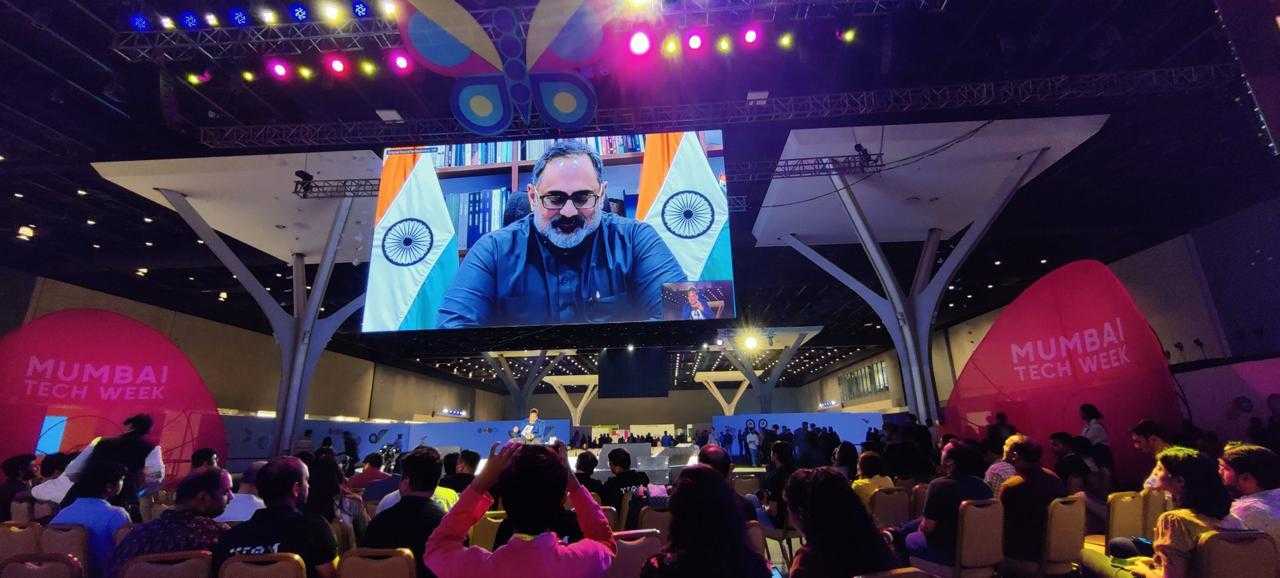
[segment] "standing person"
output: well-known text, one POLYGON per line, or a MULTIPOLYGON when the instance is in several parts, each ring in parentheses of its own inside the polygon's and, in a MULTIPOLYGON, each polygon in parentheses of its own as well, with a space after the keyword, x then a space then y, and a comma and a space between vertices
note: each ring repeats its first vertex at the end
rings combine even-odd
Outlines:
POLYGON ((381 453, 375 452, 365 457, 361 471, 355 474, 348 482, 348 487, 356 491, 363 490, 375 482, 382 481, 392 476, 384 471, 384 461, 381 453))
POLYGON ((114 546, 114 535, 117 530, 130 522, 129 513, 124 509, 109 502, 120 492, 128 475, 128 469, 123 465, 99 458, 86 466, 78 482, 69 494, 70 504, 60 510, 51 520, 51 524, 70 524, 84 527, 87 534, 87 549, 88 559, 84 561, 88 576, 92 578, 104 577, 110 567, 114 546))
POLYGON ((315 449, 313 438, 312 439, 313 433, 311 429, 305 429, 301 438, 295 440, 290 450, 290 454, 296 455, 304 452, 313 453, 315 449))
POLYGON ((1264 531, 1280 544, 1280 456, 1265 447, 1250 444, 1230 443, 1226 448, 1219 462, 1219 472, 1227 488, 1235 498, 1231 506, 1231 516, 1240 522, 1247 529, 1264 531))
POLYGON ((470 450, 462 450, 458 457, 454 473, 445 476, 440 480, 439 485, 452 490, 460 494, 475 479, 475 473, 478 468, 480 457, 477 452, 470 450))
MULTIPOLYGON (((351 508, 346 506, 341 469, 334 457, 327 456, 317 459, 314 468, 310 473, 310 490, 303 509, 307 512, 321 517, 331 526, 338 544, 339 555, 355 547, 356 539, 356 520, 351 514, 351 508)), ((367 516, 361 503, 359 508, 361 513, 367 516)), ((365 525, 362 520, 361 529, 362 534, 365 525)))
POLYGON ((1025 436, 1011 436, 1010 439, 1022 438, 1007 446, 1006 456, 1016 470, 1016 474, 1005 481, 997 490, 999 498, 1004 508, 1004 551, 1007 558, 1040 563, 1049 508, 1051 501, 1067 495, 1062 482, 1055 474, 1041 467, 1042 447, 1025 436))
POLYGON ((342 432, 343 442, 343 453, 346 457, 347 468, 344 474, 349 477, 355 473, 355 467, 359 460, 359 441, 349 429, 342 432))
POLYGON ((546 446, 508 443, 490 458, 486 466, 462 495, 457 506, 446 515, 426 543, 424 556, 427 567, 440 578, 500 578, 514 576, 525 578, 600 578, 607 572, 616 554, 616 547, 605 514, 569 471, 564 458, 546 446), (487 492, 498 487, 502 502, 515 533, 521 537, 491 551, 477 546, 466 547, 465 541, 472 526, 478 522, 494 501, 487 492), (583 540, 563 546, 551 526, 562 510, 566 491, 584 536, 583 540))
MULTIPOLYGON (((112 504, 126 508, 134 522, 141 522, 141 512, 139 502, 140 495, 161 486, 164 476, 164 465, 160 447, 146 439, 153 426, 153 419, 148 414, 137 414, 125 420, 124 424, 126 431, 117 437, 97 438, 68 465, 65 472, 72 481, 78 480, 79 474, 95 461, 106 461, 124 465, 127 471, 123 488, 112 499, 112 504)), ((77 493, 74 486, 68 495, 77 493)), ((67 505, 65 498, 62 506, 67 505)))
POLYGON ((749 544, 744 520, 734 498, 735 494, 721 474, 707 465, 698 464, 684 468, 677 478, 669 504, 671 515, 668 540, 662 551, 649 559, 640 571, 641 578, 767 578, 771 575, 768 562, 749 544))
POLYGON ((757 517, 763 526, 775 528, 786 528, 787 510, 784 492, 787 481, 796 469, 793 448, 789 443, 780 441, 775 443, 770 452, 770 469, 766 471, 762 488, 764 493, 762 511, 758 513, 757 517))
POLYGON ((751 420, 747 420, 743 428, 739 429, 737 433, 737 439, 738 455, 740 459, 748 463, 752 463, 752 459, 748 456, 747 437, 747 428, 754 425, 751 420))
POLYGON ((256 485, 258 472, 266 465, 267 461, 256 461, 251 463, 242 476, 235 489, 230 502, 222 513, 215 518, 217 522, 242 522, 251 518, 255 512, 265 507, 263 500, 259 497, 256 485))
POLYGON ((785 486, 786 500, 794 525, 804 534, 805 544, 795 554, 789 572, 790 578, 840 578, 885 571, 897 566, 893 555, 866 508, 853 491, 845 477, 834 468, 825 467, 795 471, 785 486))
MULTIPOLYGON (((1230 496, 1219 475, 1217 461, 1197 451, 1181 447, 1169 447, 1158 454, 1152 477, 1155 481, 1154 488, 1169 492, 1176 508, 1163 513, 1157 519, 1153 538, 1149 545, 1143 540, 1132 538, 1116 538, 1110 541, 1107 548, 1108 553, 1118 558, 1131 558, 1150 555, 1152 559, 1140 558, 1130 565, 1130 571, 1147 578, 1183 578, 1192 575, 1192 553, 1202 535, 1212 531, 1242 529, 1239 521, 1229 516, 1231 501, 1230 496)), ((1090 564, 1092 557, 1086 554, 1086 564, 1091 566, 1100 564, 1090 564)))
MULTIPOLYGON (((1169 438, 1162 426, 1153 420, 1149 419, 1143 419, 1130 430, 1131 441, 1134 448, 1141 453, 1150 456, 1153 460, 1166 449, 1173 447, 1169 442, 1169 438)), ((1146 480, 1143 485, 1148 488, 1155 487, 1154 469, 1152 474, 1146 480)))
POLYGON ((1102 423, 1103 415, 1095 405, 1086 403, 1081 405, 1079 409, 1079 414, 1084 425, 1082 429, 1081 435, 1088 439, 1094 445, 1109 445, 1109 437, 1107 431, 1102 423))
POLYGON ((215 521, 225 510, 231 499, 232 491, 232 480, 229 472, 215 467, 207 467, 191 474, 181 480, 176 488, 176 506, 161 513, 160 517, 146 523, 134 527, 115 549, 112 562, 113 569, 109 576, 116 576, 128 561, 138 556, 152 554, 196 550, 212 550, 223 533, 230 529, 227 524, 215 521))
POLYGON ((441 474, 442 467, 439 454, 435 449, 420 447, 409 453, 402 462, 402 480, 400 484, 400 500, 394 505, 376 516, 370 523, 361 545, 370 548, 407 548, 413 552, 419 578, 426 578, 435 576, 424 564, 424 550, 427 539, 439 525, 445 514, 432 498, 441 474))
POLYGON ((831 466, 845 475, 848 480, 854 480, 857 476, 857 472, 859 457, 856 447, 853 443, 845 441, 838 444, 832 452, 831 457, 831 466))
POLYGON ((6 522, 10 520, 11 514, 11 504, 17 495, 31 491, 32 483, 38 473, 35 464, 36 455, 30 454, 23 454, 7 458, 0 466, 3 470, 5 481, 0 486, 0 522, 6 522))
POLYGON ((302 557, 309 578, 336 578, 334 562, 338 555, 336 539, 329 524, 321 517, 303 512, 301 508, 309 498, 309 470, 302 461, 293 457, 279 457, 268 462, 258 473, 258 490, 267 507, 255 513, 249 521, 238 524, 223 535, 213 550, 212 570, 215 576, 223 563, 232 556, 242 554, 294 553, 302 557))
MULTIPOLYGON (((751 465, 755 466, 760 463, 759 453, 760 445, 760 438, 755 428, 749 428, 746 434, 746 449, 751 465)), ((748 420, 748 424, 753 423, 748 420)))
POLYGON ((989 499, 993 497, 992 491, 982 478, 984 467, 981 450, 974 443, 956 440, 944 447, 941 458, 944 476, 929 483, 921 519, 916 523, 908 523, 903 529, 911 531, 905 538, 905 548, 909 554, 940 564, 949 565, 954 563, 958 530, 959 508, 963 501, 989 499))

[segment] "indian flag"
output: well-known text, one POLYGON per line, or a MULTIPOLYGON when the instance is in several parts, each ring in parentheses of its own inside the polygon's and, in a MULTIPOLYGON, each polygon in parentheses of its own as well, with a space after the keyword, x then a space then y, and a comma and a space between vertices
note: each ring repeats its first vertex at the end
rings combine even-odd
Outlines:
POLYGON ((377 202, 368 283, 362 328, 366 332, 430 329, 437 327, 437 310, 458 269, 459 259, 455 230, 429 153, 420 149, 388 149, 385 154, 377 202))
POLYGON ((728 207, 726 195, 712 169, 696 132, 651 134, 646 136, 644 156, 638 190, 637 219, 652 225, 663 239, 690 281, 733 280, 728 221, 728 207))

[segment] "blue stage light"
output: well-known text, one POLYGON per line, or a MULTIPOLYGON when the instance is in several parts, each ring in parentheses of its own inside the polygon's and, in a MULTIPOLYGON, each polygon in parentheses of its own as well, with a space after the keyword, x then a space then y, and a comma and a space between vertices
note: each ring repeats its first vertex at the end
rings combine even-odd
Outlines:
POLYGON ((146 16, 140 13, 138 13, 131 16, 130 23, 133 29, 140 32, 148 30, 150 27, 150 23, 146 16))
POLYGON ((370 15, 370 7, 362 0, 354 0, 352 3, 352 11, 354 16, 358 18, 363 18, 370 15))
POLYGON ((306 21, 310 15, 308 10, 304 4, 300 3, 294 3, 289 6, 290 15, 297 21, 300 22, 306 21))
POLYGON ((244 9, 238 8, 234 8, 229 11, 230 23, 235 26, 244 26, 249 24, 249 15, 244 9))
POLYGON ((183 27, 189 29, 194 29, 199 28, 200 20, 194 12, 190 11, 186 11, 182 13, 181 12, 179 20, 183 27))

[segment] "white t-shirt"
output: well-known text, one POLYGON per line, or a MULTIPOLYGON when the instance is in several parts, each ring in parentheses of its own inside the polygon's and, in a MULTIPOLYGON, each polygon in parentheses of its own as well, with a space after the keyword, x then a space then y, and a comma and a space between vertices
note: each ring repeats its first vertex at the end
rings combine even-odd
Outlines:
POLYGON ((265 503, 258 496, 251 494, 235 493, 225 510, 222 514, 215 518, 215 521, 222 522, 241 522, 249 520, 257 510, 265 508, 265 503))
POLYGON ((1265 532, 1280 543, 1280 488, 1258 492, 1247 496, 1243 496, 1233 501, 1230 510, 1230 517, 1239 521, 1244 528, 1265 532))

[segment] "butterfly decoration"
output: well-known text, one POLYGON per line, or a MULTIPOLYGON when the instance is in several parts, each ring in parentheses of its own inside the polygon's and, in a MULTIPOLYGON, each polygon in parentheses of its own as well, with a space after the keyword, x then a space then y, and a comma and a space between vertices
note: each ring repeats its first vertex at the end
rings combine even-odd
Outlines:
POLYGON ((578 129, 594 118, 597 97, 590 83, 572 69, 596 58, 613 10, 605 0, 541 0, 534 9, 526 31, 514 11, 506 6, 487 11, 489 32, 468 10, 453 0, 409 0, 417 10, 410 11, 400 24, 405 45, 423 65, 436 73, 457 78, 449 97, 455 118, 469 130, 482 135, 495 135, 508 128, 517 114, 527 124, 535 108, 541 121, 559 129, 578 129))

